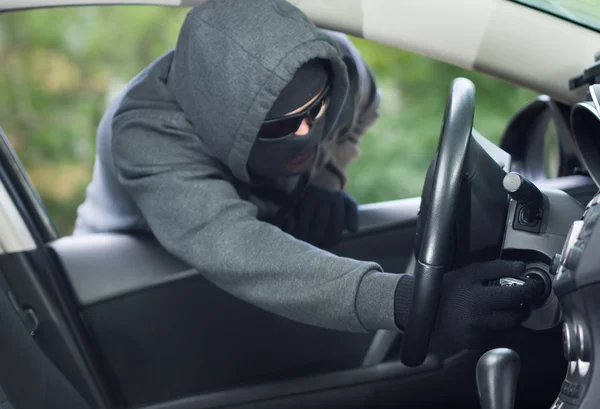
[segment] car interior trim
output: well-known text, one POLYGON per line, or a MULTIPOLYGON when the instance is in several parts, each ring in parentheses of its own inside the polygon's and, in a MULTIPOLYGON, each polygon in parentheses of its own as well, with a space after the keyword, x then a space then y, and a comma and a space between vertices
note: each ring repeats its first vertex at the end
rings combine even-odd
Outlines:
POLYGON ((415 198, 410 198, 367 204, 359 206, 359 224, 358 235, 365 234, 377 230, 410 224, 414 224, 419 208, 421 199, 419 197, 415 198))
MULTIPOLYGON (((342 32, 359 37, 364 37, 364 21, 366 9, 364 0, 337 0, 324 2, 321 0, 287 0, 302 10, 305 14, 309 16, 315 25, 329 29, 342 32)), ((197 3, 199 0, 186 0, 190 3, 197 3)))
POLYGON ((600 41, 600 33, 594 31, 543 12, 515 3, 503 0, 495 0, 498 4, 480 44, 472 69, 494 76, 548 95, 561 102, 570 103, 584 99, 587 91, 586 87, 574 90, 569 90, 569 80, 593 63, 594 57, 598 50, 597 45, 600 41), (556 57, 561 56, 562 64, 556 64, 556 57))
POLYGON ((419 52, 446 62, 451 62, 462 67, 472 67, 475 61, 477 49, 485 32, 494 9, 494 1, 468 0, 455 1, 435 0, 424 2, 420 0, 407 0, 399 2, 390 2, 386 0, 368 0, 363 2, 365 15, 363 29, 365 38, 406 50, 419 52))
MULTIPOLYGON (((413 368, 404 365, 398 361, 382 363, 368 368, 361 368, 336 372, 300 379, 267 384, 212 393, 145 407, 144 409, 204 409, 251 403, 307 393, 314 393, 320 390, 330 390, 355 385, 380 381, 385 379, 420 375, 441 368, 445 363, 434 355, 429 355, 421 366, 413 368)), ((456 359, 456 356, 450 359, 456 359)))

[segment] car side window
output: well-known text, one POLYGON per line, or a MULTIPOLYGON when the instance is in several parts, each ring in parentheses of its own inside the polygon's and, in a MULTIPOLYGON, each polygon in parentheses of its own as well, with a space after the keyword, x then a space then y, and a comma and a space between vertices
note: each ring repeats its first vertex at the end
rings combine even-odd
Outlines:
POLYGON ((361 203, 366 203, 420 196, 426 171, 435 153, 441 129, 442 116, 452 80, 457 77, 466 77, 473 81, 476 87, 476 109, 474 127, 487 138, 497 144, 508 121, 521 107, 537 95, 533 92, 507 83, 500 80, 466 70, 419 55, 362 39, 352 38, 354 42, 375 73, 382 95, 380 118, 368 132, 361 144, 362 156, 350 166, 348 191, 361 203))
MULTIPOLYGON (((96 128, 109 101, 131 78, 153 60, 173 47, 187 9, 146 6, 111 6, 62 8, 9 13, 0 16, 0 53, 3 57, 0 72, 0 123, 39 193, 60 233, 65 236, 72 232, 78 205, 84 200, 86 187, 92 176, 95 153, 96 128)), ((348 190, 360 204, 411 197, 420 195, 425 172, 437 147, 443 109, 452 79, 458 76, 469 77, 477 85, 476 129, 496 143, 507 121, 534 94, 508 84, 411 53, 357 38, 351 38, 373 70, 382 93, 380 117, 363 138, 361 144, 362 155, 350 166, 348 190)))

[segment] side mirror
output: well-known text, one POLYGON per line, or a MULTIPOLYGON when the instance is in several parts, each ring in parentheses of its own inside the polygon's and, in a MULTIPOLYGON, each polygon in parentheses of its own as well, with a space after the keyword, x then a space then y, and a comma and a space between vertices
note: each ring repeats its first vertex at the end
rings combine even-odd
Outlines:
POLYGON ((501 139, 500 147, 512 156, 512 165, 511 170, 518 172, 531 181, 537 181, 575 174, 581 172, 581 166, 573 143, 573 139, 569 123, 570 107, 556 101, 545 95, 541 95, 521 109, 510 121, 501 139))

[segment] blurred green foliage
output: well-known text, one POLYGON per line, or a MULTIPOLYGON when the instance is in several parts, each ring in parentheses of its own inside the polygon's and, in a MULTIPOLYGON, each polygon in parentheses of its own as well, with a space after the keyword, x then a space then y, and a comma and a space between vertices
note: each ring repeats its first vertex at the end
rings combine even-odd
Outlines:
MULTIPOLYGON (((86 185, 91 178, 95 149, 95 130, 108 100, 133 76, 154 59, 174 46, 178 31, 187 10, 152 6, 106 6, 102 7, 79 7, 18 12, 0 15, 0 54, 3 60, 0 66, 0 124, 17 152, 61 233, 70 234, 78 205, 84 198, 86 185)), ((483 75, 470 72, 411 53, 359 39, 353 40, 374 70, 383 94, 381 118, 369 131, 362 144, 362 157, 351 166, 349 190, 361 204, 419 195, 425 171, 436 149, 444 106, 451 81, 460 75, 470 78, 477 86, 477 107, 475 127, 492 141, 498 141, 508 119, 535 94, 483 75)))

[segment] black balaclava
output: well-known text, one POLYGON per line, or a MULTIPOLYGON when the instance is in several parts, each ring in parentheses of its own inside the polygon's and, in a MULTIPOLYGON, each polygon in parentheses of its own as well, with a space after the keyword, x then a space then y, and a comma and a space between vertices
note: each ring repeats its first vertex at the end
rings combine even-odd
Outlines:
MULTIPOLYGON (((292 134, 275 139, 262 138, 259 134, 252 148, 248 161, 249 172, 261 178, 275 178, 296 176, 310 169, 315 158, 320 144, 325 138, 325 115, 314 123, 307 134, 301 136, 292 134)), ((304 105, 319 94, 326 86, 329 76, 326 62, 318 59, 313 59, 300 67, 292 79, 281 92, 265 119, 280 118, 304 105)))

